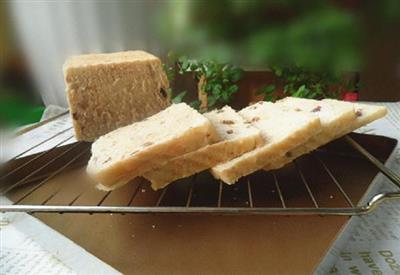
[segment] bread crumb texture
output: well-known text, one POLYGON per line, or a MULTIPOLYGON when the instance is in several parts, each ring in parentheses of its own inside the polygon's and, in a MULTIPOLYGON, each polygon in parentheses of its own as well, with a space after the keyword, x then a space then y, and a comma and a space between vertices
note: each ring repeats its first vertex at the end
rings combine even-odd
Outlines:
POLYGON ((100 136, 118 128, 139 121, 164 109, 171 104, 166 92, 169 84, 160 60, 153 55, 142 51, 128 51, 106 54, 93 54, 74 56, 67 59, 63 67, 67 96, 76 137, 79 140, 92 141, 100 136))
POLYGON ((166 109, 146 119, 118 129, 111 132, 97 139, 92 145, 92 156, 88 163, 87 172, 104 186, 119 186, 151 169, 164 164, 173 158, 195 150, 215 141, 216 135, 210 121, 195 110, 184 103, 172 105, 166 109))

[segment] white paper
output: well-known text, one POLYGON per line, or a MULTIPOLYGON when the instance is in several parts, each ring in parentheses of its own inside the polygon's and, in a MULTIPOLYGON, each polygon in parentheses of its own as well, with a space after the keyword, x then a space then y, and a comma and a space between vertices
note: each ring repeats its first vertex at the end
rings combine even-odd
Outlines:
POLYGON ((76 141, 72 127, 72 123, 69 114, 67 114, 55 120, 16 137, 11 138, 7 138, 3 134, 2 139, 2 153, 1 160, 4 162, 14 158, 20 158, 46 151, 57 145, 62 146, 77 142, 76 141))
MULTIPOLYGON (((28 274, 80 274, 113 275, 121 273, 114 269, 91 254, 70 240, 32 216, 24 213, 0 213, 0 275, 28 274)), ((7 204, 12 203, 6 198, 0 196, 0 204, 7 204)))

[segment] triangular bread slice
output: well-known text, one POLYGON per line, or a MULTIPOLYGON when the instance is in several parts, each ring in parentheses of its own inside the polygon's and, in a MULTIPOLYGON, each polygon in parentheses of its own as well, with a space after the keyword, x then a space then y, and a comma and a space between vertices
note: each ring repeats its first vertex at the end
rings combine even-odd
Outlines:
MULTIPOLYGON (((383 106, 374 105, 359 103, 353 103, 355 119, 342 130, 336 133, 335 138, 340 137, 357 129, 372 122, 373 121, 383 117, 387 114, 387 108, 383 106)), ((333 100, 327 99, 328 102, 331 102, 333 100)))
POLYGON ((222 140, 214 144, 208 145, 198 150, 186 154, 173 159, 163 166, 145 173, 143 176, 151 182, 151 187, 155 190, 162 188, 174 181, 181 178, 187 177, 212 167, 220 163, 225 162, 253 149, 263 144, 263 139, 261 135, 261 131, 249 124, 245 123, 245 120, 229 106, 226 106, 221 109, 210 112, 204 114, 211 122, 222 140))
POLYGON ((250 123, 261 130, 265 144, 260 147, 255 149, 229 161, 218 165, 211 169, 212 174, 217 178, 228 184, 233 184, 241 177, 245 176, 262 168, 272 159, 283 155, 297 146, 303 143, 313 136, 320 132, 321 128, 319 117, 312 113, 287 108, 268 102, 259 102, 240 111, 239 114, 243 117, 250 123))
POLYGON ((265 170, 271 170, 280 168, 289 163, 298 157, 309 152, 330 141, 335 138, 336 134, 346 129, 355 119, 353 104, 347 102, 336 100, 317 100, 291 97, 287 97, 275 103, 290 108, 314 113, 319 116, 321 123, 322 129, 320 133, 310 139, 305 143, 286 153, 285 156, 273 160, 264 167, 265 170))
POLYGON ((145 173, 146 172, 155 168, 178 156, 198 149, 220 139, 209 120, 205 117, 184 103, 172 105, 166 109, 142 121, 115 130, 101 137, 91 145, 92 154, 87 167, 88 174, 100 183, 99 187, 103 189, 113 189, 126 183, 130 180, 145 173))

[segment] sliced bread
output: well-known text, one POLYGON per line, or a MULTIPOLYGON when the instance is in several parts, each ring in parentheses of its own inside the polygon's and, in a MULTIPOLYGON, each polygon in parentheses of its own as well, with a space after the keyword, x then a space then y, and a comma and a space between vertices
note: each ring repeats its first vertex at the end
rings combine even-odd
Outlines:
MULTIPOLYGON (((341 130, 336 133, 335 138, 340 137, 357 129, 373 121, 383 117, 387 114, 387 108, 383 106, 371 105, 370 104, 354 103, 353 105, 354 109, 354 113, 355 119, 345 127, 341 130)), ((333 101, 327 99, 328 102, 333 101)))
POLYGON ((88 173, 100 183, 100 187, 104 189, 112 189, 119 186, 140 175, 159 166, 176 157, 195 150, 215 141, 220 139, 209 120, 205 117, 184 103, 172 105, 166 109, 140 122, 120 128, 101 137, 92 144, 92 155, 89 161, 87 168, 88 173))
POLYGON ((216 143, 204 147, 198 150, 186 154, 173 159, 163 166, 145 173, 143 176, 150 181, 153 189, 156 190, 164 187, 175 180, 186 177, 210 168, 222 162, 225 162, 255 148, 263 143, 261 131, 249 124, 246 124, 244 119, 230 107, 226 106, 224 108, 204 114, 211 122, 222 140, 216 143))
MULTIPOLYGON (((322 102, 330 105, 333 112, 331 112, 332 123, 337 124, 336 128, 335 126, 324 127, 324 119, 320 116, 323 127, 330 133, 324 137, 317 139, 320 135, 311 139, 306 143, 291 151, 283 157, 274 160, 264 167, 265 170, 269 170, 278 169, 300 156, 313 150, 327 143, 336 138, 338 138, 350 132, 371 122, 384 116, 387 111, 386 107, 363 104, 357 103, 353 103, 330 99, 323 99, 322 102), (345 111, 350 106, 352 110, 350 117, 345 111), (340 114, 342 114, 342 118, 338 119, 340 114), (335 116, 337 121, 335 123, 335 116)), ((304 107, 306 102, 302 102, 304 107)))
POLYGON ((239 114, 249 122, 261 131, 265 144, 255 149, 229 161, 218 165, 211 169, 212 174, 217 178, 228 184, 234 184, 239 178, 263 168, 270 160, 283 155, 297 146, 303 143, 313 136, 320 132, 321 128, 319 117, 313 113, 296 110, 275 104, 266 102, 259 102, 240 111, 239 114))
POLYGON ((92 141, 100 136, 118 128, 139 121, 164 109, 171 104, 166 92, 169 85, 168 81, 159 58, 146 52, 140 51, 129 51, 104 54, 89 54, 69 57, 63 66, 66 89, 75 135, 78 140, 92 141))
POLYGON ((338 132, 342 131, 355 120, 354 109, 352 103, 335 100, 321 100, 323 101, 292 97, 287 97, 275 103, 280 105, 295 109, 299 109, 303 111, 314 113, 319 116, 322 129, 320 133, 311 138, 303 144, 286 153, 284 156, 270 161, 264 168, 267 170, 278 169, 302 155, 307 153, 332 140, 338 132))

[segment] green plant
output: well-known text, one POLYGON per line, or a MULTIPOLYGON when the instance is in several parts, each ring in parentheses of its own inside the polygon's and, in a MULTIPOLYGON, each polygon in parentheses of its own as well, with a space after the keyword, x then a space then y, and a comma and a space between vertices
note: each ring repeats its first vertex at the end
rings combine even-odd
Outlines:
MULTIPOLYGON (((170 61, 168 65, 164 65, 165 70, 170 82, 174 82, 176 73, 182 74, 192 74, 196 81, 200 81, 201 78, 203 78, 202 84, 205 85, 200 87, 207 95, 208 107, 212 108, 229 103, 233 94, 239 90, 237 83, 241 78, 243 72, 240 68, 230 64, 222 63, 212 60, 191 59, 185 56, 181 56, 173 62, 170 61)), ((188 91, 173 92, 170 88, 168 92, 170 95, 173 102, 182 102, 188 91)), ((192 106, 198 108, 201 103, 197 100, 190 103, 192 106)), ((172 54, 169 59, 173 58, 172 54)))
POLYGON ((315 98, 319 99, 324 98, 338 98, 340 94, 340 88, 342 84, 342 80, 340 76, 334 73, 328 72, 319 72, 307 70, 302 67, 278 67, 276 66, 271 69, 277 79, 277 83, 263 87, 257 91, 257 94, 264 96, 264 100, 271 101, 275 100, 281 97, 288 96, 308 98, 315 98), (283 88, 283 93, 279 93, 277 89, 278 85, 275 84, 280 84, 283 88))

